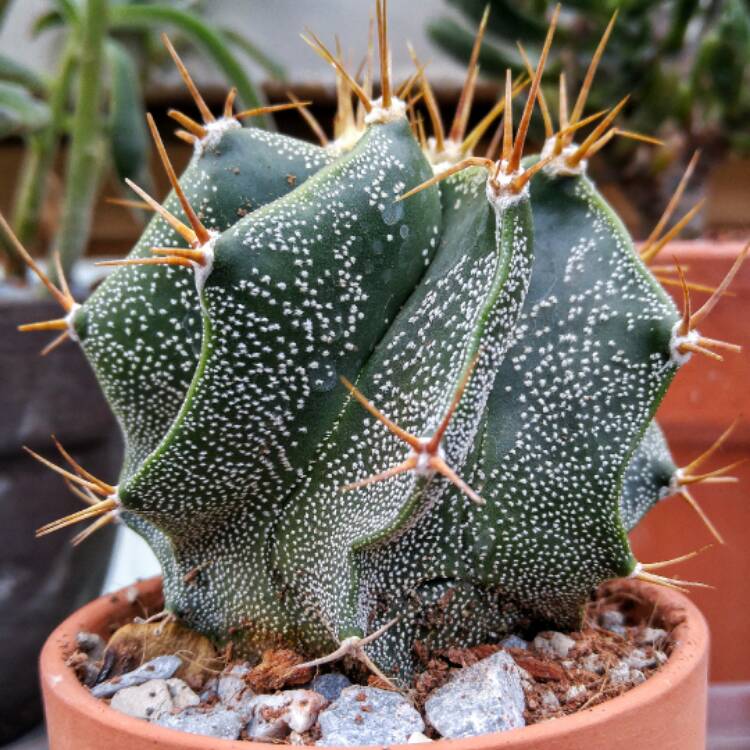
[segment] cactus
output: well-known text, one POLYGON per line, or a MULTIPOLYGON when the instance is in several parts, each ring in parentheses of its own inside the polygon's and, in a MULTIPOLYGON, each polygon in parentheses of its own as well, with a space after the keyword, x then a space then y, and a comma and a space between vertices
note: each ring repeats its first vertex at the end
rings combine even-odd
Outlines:
MULTIPOLYGON (((667 117, 677 122, 682 129, 695 128, 698 132, 715 123, 739 146, 744 138, 738 117, 747 112, 748 101, 740 85, 748 62, 747 38, 750 31, 750 14, 743 4, 734 0, 722 0, 710 8, 689 1, 670 4, 621 3, 617 2, 583 3, 567 8, 564 26, 559 31, 568 65, 572 62, 576 75, 584 76, 588 57, 597 44, 597 30, 616 12, 619 18, 603 61, 606 76, 592 102, 594 106, 618 99, 632 90, 638 104, 629 115, 641 127, 657 129, 667 117), (721 81, 713 88, 706 85, 708 80, 721 81)), ((463 17, 461 23, 444 17, 430 23, 428 31, 433 40, 457 58, 468 60, 473 37, 464 22, 478 21, 487 6, 492 10, 491 40, 482 53, 485 75, 492 75, 505 67, 520 68, 522 64, 516 50, 517 41, 533 46, 541 43, 546 25, 544 18, 552 4, 547 2, 519 3, 522 8, 515 9, 505 0, 447 0, 463 17)))
MULTIPOLYGON (((550 74, 564 69, 570 80, 583 80, 588 58, 597 45, 598 30, 614 13, 619 15, 602 62, 605 74, 592 97, 592 106, 599 109, 631 92, 633 97, 624 115, 630 128, 652 132, 662 129, 683 144, 688 155, 692 144, 701 143, 711 152, 748 152, 746 123, 750 108, 746 82, 750 55, 750 8, 740 0, 723 0, 707 5, 690 0, 667 3, 620 2, 612 1, 570 3, 559 31, 564 53, 551 58, 550 74)), ((462 62, 470 59, 474 36, 466 24, 478 22, 487 7, 492 11, 488 31, 489 38, 481 53, 482 76, 498 78, 507 66, 517 72, 523 70, 523 60, 516 47, 518 42, 533 49, 544 39, 545 17, 553 3, 542 0, 511 2, 505 0, 445 0, 459 15, 434 18, 428 25, 427 34, 443 50, 462 62)), ((620 164, 627 164, 633 154, 622 149, 620 164)), ((656 159, 650 170, 663 168, 656 159)))
POLYGON ((514 84, 508 70, 504 94, 490 118, 465 135, 482 28, 453 124, 445 135, 422 66, 395 97, 391 84, 384 2, 377 1, 381 96, 377 100, 313 34, 307 40, 338 72, 340 104, 336 141, 318 146, 240 126, 229 102, 216 121, 183 69, 205 122, 175 114, 197 149, 192 162, 178 181, 152 120, 150 126, 174 190, 163 206, 136 189, 157 213, 136 247, 89 300, 79 305, 19 248, 67 313, 59 320, 27 325, 26 329, 58 329, 82 345, 125 432, 127 453, 117 486, 90 475, 58 444, 69 470, 32 454, 65 477, 89 507, 40 529, 40 534, 93 518, 77 541, 116 518, 147 538, 163 566, 166 613, 250 657, 282 644, 310 656, 312 666, 353 655, 384 679, 408 679, 417 668, 415 644, 473 646, 530 623, 575 627, 591 590, 606 579, 631 576, 668 586, 695 585, 653 572, 674 561, 643 563, 634 558, 626 534, 654 504, 671 493, 681 493, 713 528, 687 488, 698 481, 726 480, 733 466, 696 474, 729 433, 684 469, 677 469, 653 416, 676 371, 695 354, 716 357, 735 346, 700 336, 696 328, 722 296, 749 248, 700 308, 693 311, 683 271, 658 267, 659 279, 682 286, 685 303, 680 313, 649 266, 681 223, 666 231, 676 200, 640 253, 586 173, 587 161, 621 131, 612 124, 622 104, 594 117, 583 117, 598 54, 570 113, 562 103, 557 131, 540 86, 559 11, 555 13, 535 69, 529 62, 530 87, 516 131, 513 127, 514 84), (537 101, 548 136, 541 154, 524 156, 525 139, 537 101), (502 112, 497 159, 471 155, 480 136, 502 112), (418 82, 435 135, 429 141, 409 93, 418 82), (351 94, 358 98, 361 116, 353 116, 351 94), (573 137, 596 121, 579 145, 573 137))

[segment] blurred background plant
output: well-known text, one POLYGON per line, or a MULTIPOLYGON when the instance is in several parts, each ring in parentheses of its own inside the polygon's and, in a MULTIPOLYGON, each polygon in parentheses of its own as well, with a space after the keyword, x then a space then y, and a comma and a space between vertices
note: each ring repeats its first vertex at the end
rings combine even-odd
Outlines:
MULTIPOLYGON (((700 148, 703 154, 700 168, 704 174, 726 155, 747 156, 750 150, 750 0, 565 0, 558 29, 557 57, 549 63, 545 92, 550 101, 558 102, 558 76, 564 70, 569 91, 576 91, 604 27, 614 12, 618 13, 590 99, 592 111, 610 107, 630 93, 630 98, 619 120, 625 128, 663 138, 665 147, 654 150, 623 139, 611 147, 606 160, 598 160, 599 179, 615 179, 645 219, 650 220, 660 209, 694 150, 700 148)), ((428 24, 429 37, 443 50, 458 60, 468 61, 477 25, 487 5, 490 9, 487 33, 480 55, 481 75, 498 81, 508 66, 518 74, 525 69, 516 42, 520 41, 533 58, 543 39, 554 0, 445 0, 460 13, 458 17, 439 17, 428 24)))
MULTIPOLYGON (((24 157, 12 212, 12 226, 25 247, 38 251, 44 243, 40 230, 53 167, 64 140, 68 141, 59 222, 45 251, 59 253, 66 276, 87 246, 99 187, 110 172, 115 174, 119 186, 126 177, 150 188, 149 161, 150 143, 145 121, 144 90, 156 69, 171 63, 158 35, 166 30, 177 47, 196 46, 222 74, 228 86, 237 87, 239 105, 250 108, 262 104, 262 94, 249 77, 240 58, 245 55, 261 67, 269 78, 283 80, 285 70, 236 30, 215 26, 208 20, 210 2, 127 0, 49 0, 47 9, 34 19, 32 30, 34 37, 57 29, 61 37, 59 56, 53 73, 46 77, 14 59, 13 54, 0 53, 0 138, 21 137, 24 143, 24 157)), ((22 279, 24 266, 4 238, 6 277, 22 279)), ((13 2, 0 0, 0 23, 13 2)), ((269 121, 256 118, 253 125, 270 125, 269 121)))

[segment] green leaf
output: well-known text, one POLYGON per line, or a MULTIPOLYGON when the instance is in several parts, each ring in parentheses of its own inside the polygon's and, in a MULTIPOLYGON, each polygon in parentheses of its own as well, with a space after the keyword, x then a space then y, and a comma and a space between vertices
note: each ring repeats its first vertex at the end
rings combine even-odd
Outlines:
POLYGON ((690 23, 700 10, 700 0, 676 0, 673 5, 672 14, 669 30, 662 43, 662 50, 664 54, 674 53, 680 50, 684 42, 685 34, 690 23))
POLYGON ((47 83, 44 78, 32 69, 24 65, 1 53, 0 54, 0 80, 21 85, 34 95, 44 97, 47 92, 47 83))
POLYGON ((80 7, 80 21, 73 38, 84 51, 80 56, 74 108, 71 123, 70 140, 65 169, 65 188, 62 202, 61 221, 53 241, 53 251, 59 253, 63 273, 70 274, 73 266, 83 254, 90 236, 99 182, 106 157, 107 146, 102 110, 104 89, 103 84, 106 65, 104 51, 108 28, 108 0, 85 0, 80 7))
POLYGON ((542 42, 547 32, 547 24, 543 14, 526 13, 519 7, 521 3, 504 0, 474 0, 449 0, 449 3, 467 15, 477 27, 486 7, 490 5, 490 13, 488 21, 488 31, 504 39, 512 46, 517 39, 526 42, 542 42))
MULTIPOLYGON (((452 19, 442 18, 428 24, 427 31, 431 40, 457 61, 464 65, 469 58, 474 42, 474 32, 469 31, 452 19)), ((487 77, 503 78, 507 67, 516 72, 523 70, 523 62, 515 48, 501 43, 495 43, 485 42, 481 48, 479 60, 482 74, 487 77)))
POLYGON ((32 26, 31 31, 32 39, 47 31, 60 28, 66 23, 66 19, 63 14, 56 10, 51 10, 36 17, 32 26))
POLYGON ((80 21, 81 17, 81 8, 79 2, 76 0, 54 0, 53 4, 57 6, 58 12, 66 19, 67 23, 74 25, 80 21))
MULTIPOLYGON (((116 5, 111 8, 111 25, 113 29, 151 29, 155 26, 174 26, 210 56, 219 69, 223 72, 228 82, 237 87, 239 99, 246 108, 262 107, 263 97, 246 74, 241 64, 230 51, 226 40, 220 32, 203 22, 192 13, 170 6, 159 4, 149 5, 116 5)), ((258 118, 257 122, 269 123, 268 118, 258 118)))
POLYGON ((5 138, 11 136, 26 136, 41 130, 47 126, 50 120, 50 112, 46 104, 34 98, 25 87, 14 83, 0 82, 0 138, 5 138))
POLYGON ((120 179, 129 178, 139 183, 143 182, 142 178, 147 171, 150 148, 150 138, 146 124, 143 97, 137 66, 126 48, 110 38, 105 45, 110 76, 110 147, 116 171, 120 179))

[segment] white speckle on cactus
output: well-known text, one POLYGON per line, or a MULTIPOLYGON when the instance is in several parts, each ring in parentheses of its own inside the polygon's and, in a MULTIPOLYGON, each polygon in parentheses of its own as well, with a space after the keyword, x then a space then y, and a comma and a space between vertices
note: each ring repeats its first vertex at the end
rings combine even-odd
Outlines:
POLYGON ((378 98, 372 102, 372 107, 370 111, 365 117, 365 123, 369 125, 374 124, 384 124, 400 120, 406 116, 406 103, 396 97, 392 97, 390 106, 387 108, 383 107, 382 98, 378 98))
MULTIPOLYGON (((560 153, 547 164, 543 168, 545 172, 554 177, 558 176, 560 177, 586 175, 587 170, 588 160, 582 159, 574 166, 570 166, 566 161, 578 150, 578 144, 572 143, 563 147, 560 153)), ((539 158, 542 159, 547 158, 555 152, 557 138, 553 137, 546 140, 539 158)))
POLYGON ((198 248, 202 256, 202 262, 198 263, 194 261, 190 261, 194 271, 196 291, 200 298, 207 279, 213 270, 214 258, 214 249, 219 233, 214 230, 209 230, 210 239, 198 248))
POLYGON ((70 309, 65 316, 65 320, 67 325, 67 331, 68 335, 72 341, 80 341, 75 326, 75 322, 76 316, 81 308, 80 304, 76 302, 73 302, 70 309))
POLYGON ((240 129, 242 126, 240 122, 233 117, 221 117, 221 118, 202 124, 207 134, 200 139, 196 138, 194 142, 194 152, 200 156, 206 149, 215 149, 220 143, 224 134, 229 130, 240 129))
POLYGON ((692 351, 681 351, 681 347, 686 344, 698 345, 701 337, 698 331, 694 329, 688 331, 686 335, 681 332, 683 325, 683 321, 679 320, 674 324, 672 331, 672 336, 670 340, 670 350, 672 363, 677 366, 683 366, 692 358, 692 351))

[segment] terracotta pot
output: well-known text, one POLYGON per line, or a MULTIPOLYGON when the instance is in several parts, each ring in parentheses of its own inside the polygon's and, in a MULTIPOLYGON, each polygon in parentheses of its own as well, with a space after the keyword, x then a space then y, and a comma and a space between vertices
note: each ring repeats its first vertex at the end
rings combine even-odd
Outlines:
MULTIPOLYGON (((441 741, 429 745, 434 750, 490 750, 496 748, 531 750, 579 750, 583 748, 621 750, 704 750, 705 744, 707 686, 708 630, 705 620, 692 602, 681 594, 632 581, 617 581, 611 587, 633 591, 657 608, 656 620, 674 628, 675 647, 667 664, 649 680, 626 693, 603 704, 567 717, 521 729, 463 740, 441 741)), ((41 654, 40 668, 50 746, 51 750, 248 750, 250 744, 187 734, 153 725, 117 712, 93 697, 78 681, 73 671, 65 665, 77 632, 82 629, 107 635, 112 625, 159 606, 160 579, 152 579, 137 585, 136 589, 97 599, 70 617, 51 634, 41 654)), ((255 747, 278 748, 277 744, 253 743, 255 747)))
POLYGON ((0 745, 13 740, 42 719, 41 695, 33 669, 40 649, 50 631, 60 620, 101 592, 116 529, 112 526, 92 537, 88 543, 74 548, 69 542, 78 529, 70 528, 36 541, 33 532, 45 523, 80 509, 82 502, 71 494, 56 473, 44 469, 21 449, 23 444, 50 457, 55 450, 49 435, 54 432, 73 455, 98 476, 115 479, 121 460, 121 443, 115 421, 78 346, 68 343, 47 357, 39 357, 39 350, 47 342, 44 336, 17 333, 17 324, 59 317, 58 305, 18 294, 13 298, 0 286, 0 505, 0 600, 3 609, 0 618, 0 674, 14 677, 0 680, 0 745))
MULTIPOLYGON (((743 354, 727 353, 723 363, 696 356, 679 372, 657 415, 678 463, 685 465, 701 453, 740 415, 740 422, 729 440, 705 468, 713 469, 750 456, 750 327, 747 316, 750 303, 750 262, 746 262, 730 287, 733 296, 725 296, 700 327, 701 334, 743 345, 743 354)), ((731 472, 740 478, 740 483, 697 486, 693 493, 726 540, 725 546, 717 545, 696 558, 675 568, 674 572, 684 579, 705 582, 715 588, 693 590, 691 597, 707 618, 712 635, 711 681, 750 681, 750 647, 744 613, 750 612, 750 587, 747 583, 747 573, 750 569, 750 545, 747 540, 750 522, 750 463, 731 472)), ((637 558, 645 562, 670 559, 714 541, 697 516, 680 497, 665 500, 655 508, 634 531, 631 538, 637 558)), ((674 256, 688 268, 688 279, 714 285, 719 283, 742 248, 742 242, 674 242, 662 254, 665 264, 674 256)), ((706 298, 705 294, 693 293, 694 307, 706 298)), ((669 287, 680 306, 680 290, 669 287)))

